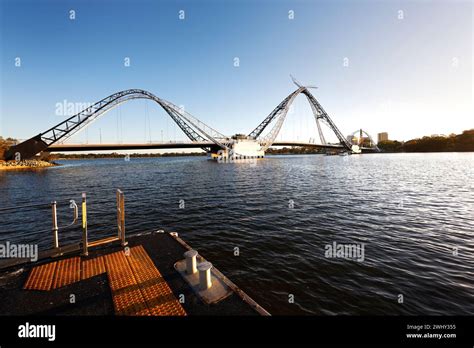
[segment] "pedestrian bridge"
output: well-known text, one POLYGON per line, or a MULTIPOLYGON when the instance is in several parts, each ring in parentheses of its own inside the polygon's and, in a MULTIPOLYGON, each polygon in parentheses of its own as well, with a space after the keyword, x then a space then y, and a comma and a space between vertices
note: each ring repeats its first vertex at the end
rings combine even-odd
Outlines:
MULTIPOLYGON (((362 149, 348 141, 309 89, 315 87, 303 86, 294 80, 298 88, 289 95, 252 131, 247 135, 237 135, 231 136, 225 135, 201 121, 173 103, 160 98, 147 91, 139 89, 131 89, 118 92, 109 96, 43 132, 23 142, 13 146, 5 153, 6 160, 17 159, 29 159, 42 152, 119 150, 160 149, 201 148, 214 155, 218 153, 228 155, 247 157, 263 157, 267 149, 271 146, 309 146, 323 148, 339 149, 343 151, 360 153, 362 149), (161 106, 188 138, 189 142, 175 143, 171 142, 132 144, 84 144, 78 145, 68 144, 67 140, 119 105, 134 99, 148 99, 154 101, 161 106), (299 94, 304 94, 309 103, 317 126, 320 143, 285 141, 276 142, 276 139, 286 119, 290 106, 299 94), (321 122, 327 125, 338 139, 339 144, 329 144, 325 139, 321 126, 321 122)), ((378 151, 377 145, 365 150, 378 151)))

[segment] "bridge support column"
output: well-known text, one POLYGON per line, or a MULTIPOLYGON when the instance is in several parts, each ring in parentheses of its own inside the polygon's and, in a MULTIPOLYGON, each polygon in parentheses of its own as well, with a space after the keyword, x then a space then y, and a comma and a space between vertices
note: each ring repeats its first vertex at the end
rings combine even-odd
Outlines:
POLYGON ((12 146, 6 151, 5 156, 5 160, 22 160, 29 159, 33 157, 38 153, 44 151, 48 148, 48 145, 41 139, 41 135, 38 135, 17 145, 12 146))

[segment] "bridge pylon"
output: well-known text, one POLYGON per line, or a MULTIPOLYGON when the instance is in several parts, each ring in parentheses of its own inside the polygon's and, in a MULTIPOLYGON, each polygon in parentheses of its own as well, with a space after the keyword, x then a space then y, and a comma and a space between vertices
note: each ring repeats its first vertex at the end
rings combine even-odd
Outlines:
POLYGON ((260 142, 262 151, 266 151, 274 143, 280 131, 288 113, 289 108, 299 94, 304 94, 306 97, 311 107, 318 129, 319 135, 322 145, 327 145, 325 138, 320 125, 320 121, 324 122, 335 134, 343 148, 348 151, 352 151, 351 146, 325 110, 314 96, 309 90, 311 88, 318 88, 314 86, 303 86, 292 76, 293 81, 298 88, 284 99, 248 136, 260 142), (263 131, 274 121, 274 127, 264 136, 262 136, 263 131))

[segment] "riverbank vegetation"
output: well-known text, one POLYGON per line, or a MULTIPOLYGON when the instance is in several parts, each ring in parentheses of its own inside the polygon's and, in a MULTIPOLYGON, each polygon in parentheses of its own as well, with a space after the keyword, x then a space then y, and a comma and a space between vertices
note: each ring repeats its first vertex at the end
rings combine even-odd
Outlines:
POLYGON ((325 153, 324 149, 307 146, 294 146, 294 147, 272 148, 267 149, 266 154, 271 155, 278 155, 299 154, 316 154, 325 153))
POLYGON ((12 138, 8 138, 4 139, 4 138, 0 136, 0 160, 3 160, 5 152, 13 145, 16 144, 16 140, 12 138))
POLYGON ((427 136, 420 138, 414 139, 404 142, 393 140, 382 141, 378 143, 378 147, 384 152, 461 152, 474 151, 474 129, 464 131, 462 134, 452 134, 448 136, 438 135, 427 136))

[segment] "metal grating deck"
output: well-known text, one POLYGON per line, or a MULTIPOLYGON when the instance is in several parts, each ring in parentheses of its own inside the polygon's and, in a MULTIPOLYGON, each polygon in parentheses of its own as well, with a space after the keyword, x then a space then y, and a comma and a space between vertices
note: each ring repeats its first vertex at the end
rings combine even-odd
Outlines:
POLYGON ((121 315, 150 315, 149 311, 144 298, 139 288, 136 280, 124 253, 122 250, 105 256, 105 260, 109 285, 112 291, 112 296, 116 314, 121 315))
POLYGON ((172 292, 170 288, 142 246, 138 246, 130 250, 130 254, 127 258, 141 292, 150 311, 150 314, 158 316, 169 315, 177 316, 186 314, 183 308, 172 292))
POLYGON ((57 265, 57 261, 39 266, 33 268, 24 286, 24 289, 37 290, 50 291, 53 281, 53 279, 57 265))
POLYGON ((87 279, 100 274, 107 273, 116 315, 141 315, 164 316, 175 316, 186 315, 185 310, 173 294, 169 286, 143 247, 139 245, 128 249, 127 253, 120 251, 91 259, 81 261, 81 257, 73 257, 35 267, 31 271, 23 289, 49 291, 87 279))
POLYGON ((80 281, 81 277, 80 278, 81 268, 81 261, 79 257, 74 257, 72 258, 64 259, 57 262, 57 266, 52 285, 52 289, 59 288, 80 281))
POLYGON ((84 280, 106 272, 106 269, 104 259, 102 256, 87 260, 83 260, 81 264, 81 279, 84 280))

